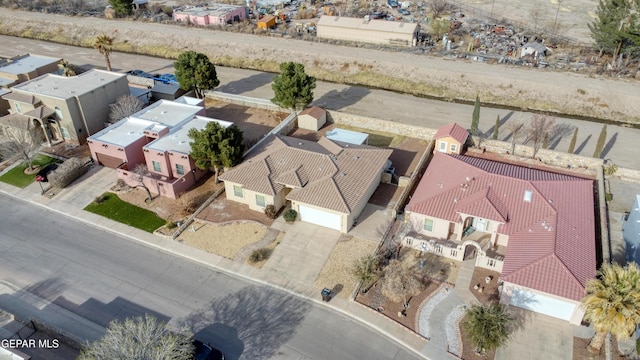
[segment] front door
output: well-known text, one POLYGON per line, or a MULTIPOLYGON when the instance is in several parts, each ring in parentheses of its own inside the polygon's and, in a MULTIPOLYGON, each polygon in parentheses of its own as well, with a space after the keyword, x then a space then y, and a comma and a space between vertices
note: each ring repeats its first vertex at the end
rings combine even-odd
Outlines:
POLYGON ((486 219, 480 218, 475 218, 475 221, 474 228, 479 231, 486 231, 486 226, 487 222, 486 219))

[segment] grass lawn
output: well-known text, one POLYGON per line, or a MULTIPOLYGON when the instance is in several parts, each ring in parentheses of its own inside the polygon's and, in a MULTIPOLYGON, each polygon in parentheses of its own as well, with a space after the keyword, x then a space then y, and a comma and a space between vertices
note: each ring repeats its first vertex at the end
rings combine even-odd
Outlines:
POLYGON ((393 147, 401 143, 405 138, 404 136, 383 132, 339 124, 338 128, 370 134, 369 135, 367 144, 371 146, 380 147, 393 147))
MULTIPOLYGON (((10 170, 0 177, 0 181, 4 182, 17 187, 24 188, 30 184, 34 182, 36 174, 27 175, 23 172, 29 165, 25 162, 24 162, 18 166, 17 166, 10 170)), ((51 163, 59 163, 60 161, 54 158, 49 157, 44 155, 38 154, 33 160, 33 165, 39 165, 43 167, 51 163)))
POLYGON ((102 195, 104 201, 99 204, 94 201, 83 209, 85 210, 105 217, 137 228, 151 233, 166 223, 166 221, 159 217, 153 212, 133 205, 122 200, 115 194, 107 192, 102 195))

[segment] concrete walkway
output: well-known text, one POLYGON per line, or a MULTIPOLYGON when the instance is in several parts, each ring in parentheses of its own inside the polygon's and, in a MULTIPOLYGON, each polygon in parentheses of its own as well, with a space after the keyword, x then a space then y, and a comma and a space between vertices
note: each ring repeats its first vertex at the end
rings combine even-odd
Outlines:
MULTIPOLYGON (((275 262, 270 267, 259 269, 190 247, 186 245, 151 234, 82 210, 83 208, 115 184, 117 176, 115 170, 99 167, 95 167, 72 185, 49 197, 50 193, 42 195, 38 184, 34 183, 21 190, 0 181, 0 192, 17 199, 23 200, 61 214, 69 216, 99 228, 142 243, 147 246, 195 261, 231 275, 249 279, 258 283, 265 284, 328 307, 344 315, 361 322, 401 344, 418 357, 440 359, 439 352, 423 338, 391 320, 355 302, 336 297, 327 303, 322 301, 319 292, 309 283, 305 272, 301 271, 308 263, 299 262, 296 270, 301 272, 300 276, 292 280, 288 276, 293 273, 292 267, 284 269, 274 265, 280 262, 275 262)), ((85 324, 78 318, 71 319, 64 309, 58 309, 58 315, 45 314, 50 325, 62 328, 70 334, 79 338, 86 338, 85 324)), ((296 241, 311 238, 310 234, 301 229, 297 232, 296 241)), ((11 305, 9 310, 22 312, 22 316, 27 317, 39 314, 30 314, 11 304, 2 304, 11 305)), ((308 243, 309 256, 306 261, 320 254, 308 243)), ((333 234, 316 234, 327 237, 325 241, 339 238, 338 231, 333 234)), ((6 287, 0 287, 0 296, 17 291, 6 287)), ((102 329, 92 327, 92 338, 97 337, 102 329)), ((284 242, 277 247, 283 251, 286 247, 284 242)), ((290 226, 287 233, 294 233, 290 226)))

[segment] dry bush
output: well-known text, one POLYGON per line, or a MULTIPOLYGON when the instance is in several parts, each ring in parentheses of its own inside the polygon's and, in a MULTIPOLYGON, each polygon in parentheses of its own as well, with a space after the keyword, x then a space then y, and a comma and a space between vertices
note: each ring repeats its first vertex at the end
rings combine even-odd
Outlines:
POLYGON ((190 192, 186 192, 176 198, 176 202, 182 212, 181 215, 185 216, 194 212, 204 203, 208 197, 208 194, 198 194, 192 191, 190 192))
POLYGON ((315 17, 315 13, 313 10, 309 9, 304 9, 306 10, 300 10, 296 15, 294 18, 295 19, 301 20, 302 19, 312 19, 315 17))
POLYGON ((70 184, 88 171, 88 167, 85 165, 88 160, 81 158, 70 158, 61 164, 54 170, 48 175, 48 179, 52 186, 60 188, 63 188, 70 184))

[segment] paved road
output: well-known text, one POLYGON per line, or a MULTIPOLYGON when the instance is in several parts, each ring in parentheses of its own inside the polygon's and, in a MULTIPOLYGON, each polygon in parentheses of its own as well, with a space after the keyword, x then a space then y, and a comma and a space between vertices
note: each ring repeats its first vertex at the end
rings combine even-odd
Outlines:
MULTIPOLYGON (((69 310, 103 327, 111 320, 149 312, 166 321, 189 326, 201 338, 222 349, 230 359, 411 359, 415 358, 386 338, 359 324, 326 308, 273 289, 214 271, 208 267, 152 249, 86 225, 73 219, 4 195, 0 195, 0 276, 0 282, 22 290, 21 295, 0 293, 0 307, 23 306, 25 299, 39 299, 32 311, 37 313, 53 307, 69 310)), ((76 331, 83 334, 82 327, 76 331)))
MULTIPOLYGON (((381 90, 323 82, 317 82, 314 104, 330 109, 343 111, 349 113, 435 128, 454 121, 469 128, 474 106, 420 98, 381 90)), ((43 55, 64 57, 72 63, 83 66, 104 66, 104 59, 96 50, 63 45, 39 41, 0 36, 0 43, 3 47, 0 52, 15 54, 29 52, 43 55)), ((240 95, 269 99, 274 96, 270 86, 274 74, 248 70, 220 67, 216 67, 221 84, 216 90, 240 95)), ((640 157, 635 156, 636 139, 640 138, 640 130, 608 125, 607 140, 603 157, 612 160, 620 166, 640 170, 640 157)), ((552 141, 551 148, 561 151, 567 151, 575 127, 579 128, 576 151, 580 155, 589 156, 593 154, 602 124, 566 118, 555 119, 562 129, 558 141, 552 141)), ((140 69, 150 72, 171 72, 173 68, 172 61, 160 58, 120 53, 115 53, 110 56, 114 71, 124 71, 132 69, 140 69)), ((511 136, 506 130, 505 124, 518 119, 525 122, 531 118, 530 113, 482 107, 480 118, 480 129, 490 134, 498 115, 502 120, 500 139, 507 139, 511 136)))

